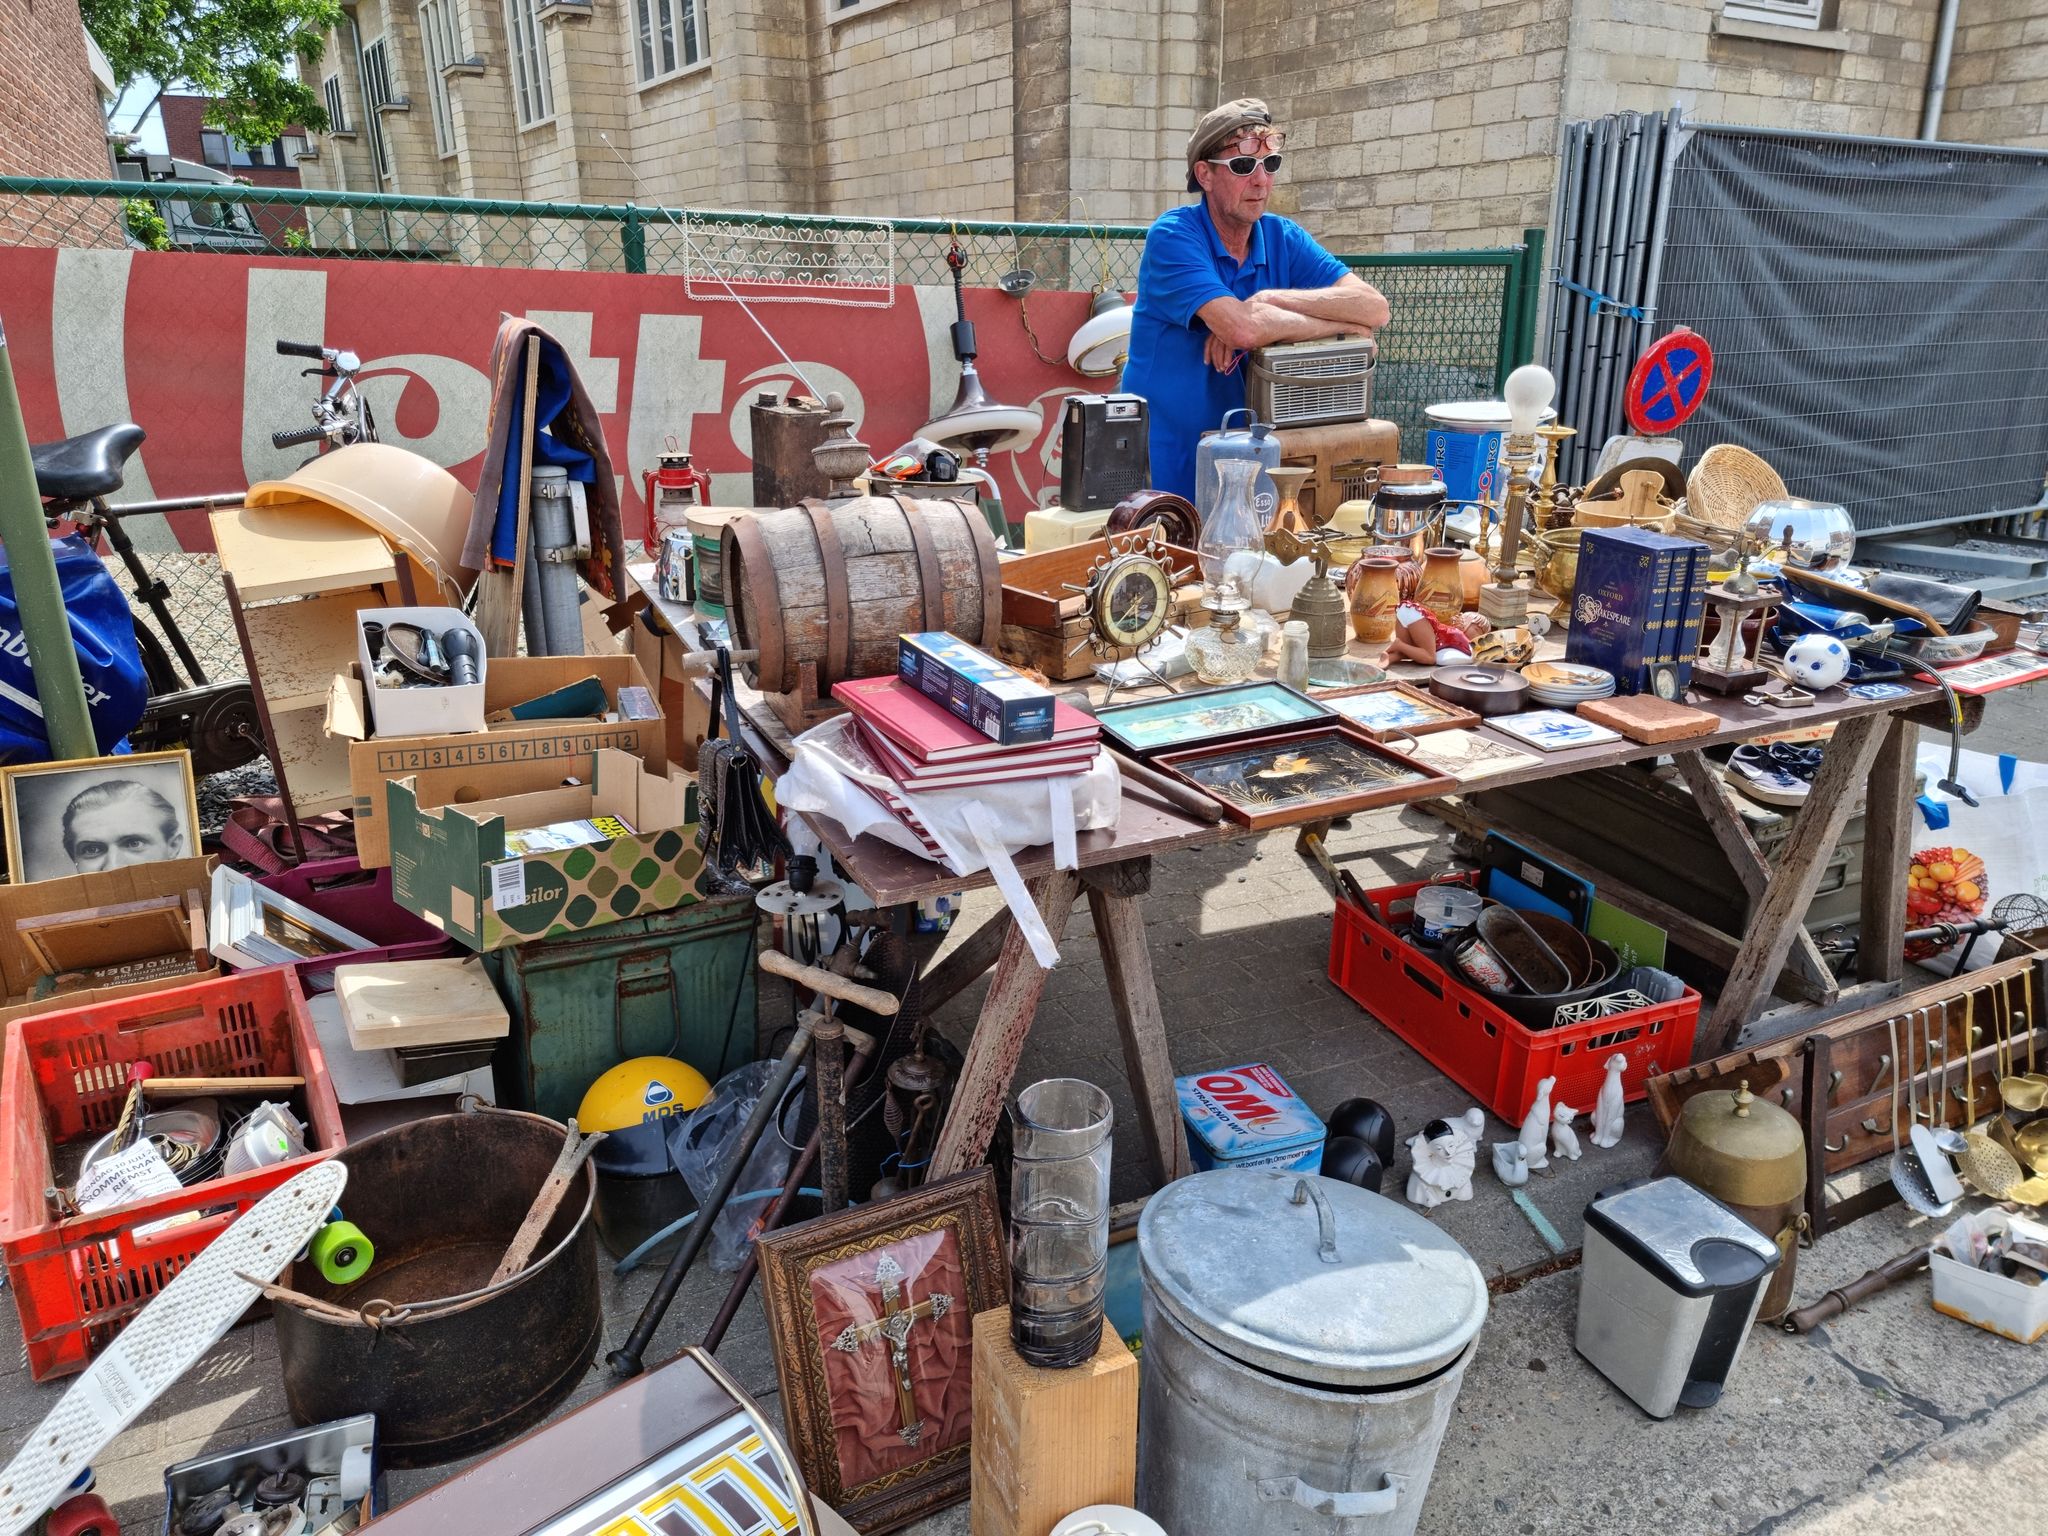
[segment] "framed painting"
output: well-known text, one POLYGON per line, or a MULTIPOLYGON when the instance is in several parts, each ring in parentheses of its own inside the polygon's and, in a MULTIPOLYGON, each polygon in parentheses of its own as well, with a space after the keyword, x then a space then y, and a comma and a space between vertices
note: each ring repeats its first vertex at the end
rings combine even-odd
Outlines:
POLYGON ((1406 744, 1402 749, 1418 764, 1454 777, 1464 784, 1507 771, 1525 769, 1542 762, 1541 754, 1471 729, 1438 731, 1406 744))
POLYGON ((967 1497, 970 1483, 973 1318, 978 1312, 1009 1303, 1008 1269, 992 1170, 983 1166, 902 1195, 760 1236, 758 1246, 769 1331, 793 1454, 809 1487, 863 1533, 885 1532, 967 1497))
POLYGON ((1457 792, 1457 781, 1379 743, 1354 723, 1339 719, 1322 726, 1159 755, 1154 764, 1216 800, 1233 819, 1250 828, 1259 829, 1332 819, 1378 806, 1457 792))
POLYGON ((1417 737, 1431 732, 1476 726, 1480 717, 1404 682, 1390 682, 1379 685, 1324 694, 1318 701, 1382 742, 1396 736, 1417 737))
POLYGON ((1166 751, 1210 745, 1331 720, 1330 708, 1281 683, 1258 681, 1103 708, 1096 715, 1102 730, 1115 746, 1134 756, 1147 757, 1166 751))

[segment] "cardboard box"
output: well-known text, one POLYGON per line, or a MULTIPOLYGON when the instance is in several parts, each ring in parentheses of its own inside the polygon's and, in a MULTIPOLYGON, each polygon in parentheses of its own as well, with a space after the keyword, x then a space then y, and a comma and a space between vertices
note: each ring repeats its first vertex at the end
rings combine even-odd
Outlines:
POLYGON ((0 1025, 11 1019, 189 984, 220 972, 211 964, 176 977, 85 989, 36 999, 35 986, 47 970, 19 928, 19 921, 95 907, 114 907, 165 896, 181 897, 197 891, 203 911, 210 887, 213 861, 203 856, 114 869, 27 884, 0 884, 0 1025))
POLYGON ((1027 745, 1049 741, 1054 734, 1053 699, 1051 692, 963 640, 942 631, 899 635, 899 677, 987 737, 1004 745, 1027 745))
POLYGON ((651 772, 630 753, 605 748, 595 754, 594 784, 559 787, 463 804, 435 803, 417 775, 394 779, 386 789, 394 892, 398 902, 473 950, 487 951, 531 939, 564 935, 702 900, 710 885, 696 834, 695 785, 681 771, 651 772), (636 830, 626 837, 507 858, 507 833, 596 816, 615 816, 636 830))
POLYGON ((456 628, 469 634, 474 641, 479 679, 476 684, 388 688, 369 687, 369 717, 376 735, 383 736, 477 732, 484 729, 489 666, 481 631, 457 609, 442 607, 395 607, 359 609, 355 622, 357 664, 367 687, 371 683, 373 670, 364 624, 415 625, 439 635, 456 628))
POLYGON ((447 733, 397 738, 370 735, 359 669, 334 677, 327 704, 326 731, 346 741, 359 862, 367 869, 391 864, 385 817, 385 785, 396 776, 416 775, 422 804, 440 805, 551 789, 567 778, 592 779, 595 753, 608 747, 630 752, 656 771, 667 767, 667 731, 646 674, 632 656, 505 657, 492 662, 484 685, 484 711, 489 715, 588 677, 598 677, 615 712, 621 707, 621 689, 642 688, 654 712, 651 718, 628 720, 542 720, 493 724, 480 733, 447 733))

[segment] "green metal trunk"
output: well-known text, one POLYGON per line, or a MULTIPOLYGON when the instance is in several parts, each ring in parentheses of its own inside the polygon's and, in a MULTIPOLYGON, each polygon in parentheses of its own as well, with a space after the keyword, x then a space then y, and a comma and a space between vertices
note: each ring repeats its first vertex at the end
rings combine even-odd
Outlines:
POLYGON ((559 938, 522 943, 486 954, 484 959, 512 1016, 512 1029, 493 1062, 501 1104, 564 1120, 575 1114, 586 1089, 597 1076, 622 1060, 644 1055, 674 1055, 713 1080, 752 1057, 755 1027, 754 905, 750 898, 699 903, 559 938))

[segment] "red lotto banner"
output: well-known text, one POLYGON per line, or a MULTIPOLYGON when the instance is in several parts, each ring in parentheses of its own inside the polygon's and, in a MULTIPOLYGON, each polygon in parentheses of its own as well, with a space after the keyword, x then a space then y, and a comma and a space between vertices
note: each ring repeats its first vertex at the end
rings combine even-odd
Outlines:
MULTIPOLYGON (((43 441, 133 419, 149 436, 130 466, 122 501, 229 492, 291 472, 307 451, 273 449, 272 431, 308 427, 317 381, 300 377, 305 361, 276 355, 279 338, 354 350, 365 361, 360 381, 384 441, 424 454, 472 486, 482 456, 491 342, 502 314, 529 316, 563 342, 599 411, 615 466, 623 470, 622 501, 628 531, 642 526, 641 476, 671 436, 713 475, 715 504, 751 504, 749 405, 761 391, 785 391, 793 372, 735 302, 687 297, 682 278, 413 263, 24 247, 0 249, 0 311, 31 440, 43 441)), ((842 394, 858 436, 879 457, 951 406, 959 376, 946 331, 955 316, 950 287, 897 286, 887 306, 760 302, 754 308, 816 391, 842 394)), ((981 349, 977 366, 992 397, 1036 410, 1043 424, 1034 442, 990 461, 1012 520, 1057 494, 1059 402, 1068 394, 1115 386, 1036 359, 1012 298, 995 289, 969 288, 966 303, 981 349)), ((1057 356, 1089 307, 1087 293, 1034 294, 1032 324, 1057 356)), ((185 547, 205 547, 205 518, 187 513, 172 520, 185 547)))

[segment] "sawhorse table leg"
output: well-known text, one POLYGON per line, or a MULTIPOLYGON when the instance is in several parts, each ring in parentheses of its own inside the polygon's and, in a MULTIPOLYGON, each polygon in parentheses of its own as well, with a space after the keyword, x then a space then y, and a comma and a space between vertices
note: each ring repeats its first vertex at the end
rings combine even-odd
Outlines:
MULTIPOLYGON (((1161 1006, 1144 938, 1142 896, 1149 888, 1150 860, 1139 859, 1083 871, 1057 871, 1030 882, 1039 911, 1056 944, 1063 936, 1075 901, 1086 889, 1142 1132, 1156 1168, 1167 1181, 1189 1171, 1174 1095, 1161 1006)), ((1021 932, 1011 923, 1003 931, 995 969, 931 1163, 930 1176, 936 1180, 981 1162, 1004 1107, 1048 974, 1037 962, 1021 932)), ((988 948, 980 932, 969 937, 961 952, 978 956, 988 948)))

